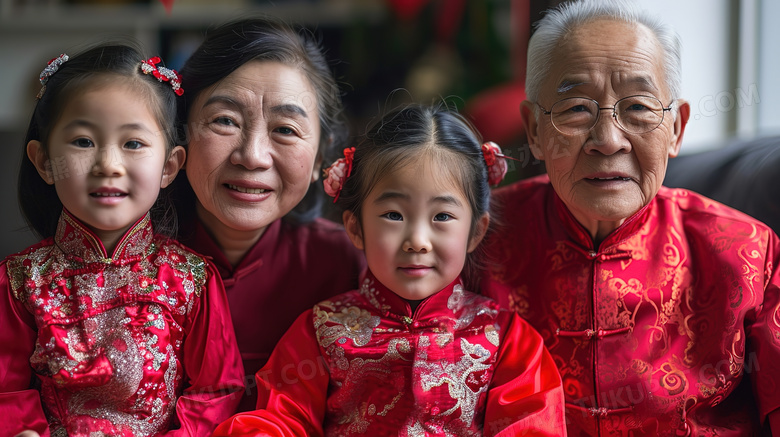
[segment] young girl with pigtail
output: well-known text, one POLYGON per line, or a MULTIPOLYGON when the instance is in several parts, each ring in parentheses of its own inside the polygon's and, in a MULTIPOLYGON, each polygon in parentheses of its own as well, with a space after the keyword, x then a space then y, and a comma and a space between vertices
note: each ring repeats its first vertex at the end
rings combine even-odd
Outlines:
POLYGON ((528 435, 565 436, 563 393, 560 378, 539 334, 513 312, 501 310, 494 301, 465 290, 460 276, 489 226, 489 183, 499 183, 507 169, 498 145, 480 142, 478 134, 462 116, 443 108, 414 105, 390 113, 377 122, 356 147, 345 150, 345 157, 326 170, 325 189, 343 209, 344 225, 354 245, 365 252, 368 268, 359 288, 322 302, 300 316, 278 344, 266 366, 257 373, 259 396, 257 410, 238 414, 220 426, 214 435, 331 436, 368 435, 528 435))
POLYGON ((19 199, 24 216, 43 241, 0 262, 0 418, 0 435, 13 435, 25 429, 51 436, 206 436, 234 411, 243 390, 242 369, 222 283, 210 262, 156 231, 169 208, 157 203, 159 191, 171 182, 184 162, 184 150, 175 144, 173 127, 177 95, 184 93, 177 73, 162 66, 159 58, 144 59, 138 50, 126 45, 101 45, 69 59, 65 54, 51 61, 40 76, 43 85, 28 129, 19 181, 19 199))

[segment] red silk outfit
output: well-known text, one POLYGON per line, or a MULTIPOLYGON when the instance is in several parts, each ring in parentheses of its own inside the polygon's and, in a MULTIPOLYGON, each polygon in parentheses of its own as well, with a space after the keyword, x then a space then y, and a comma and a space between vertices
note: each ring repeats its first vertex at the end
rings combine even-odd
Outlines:
POLYGON ((496 200, 503 206, 502 220, 506 227, 493 235, 486 249, 493 257, 481 291, 516 311, 540 332, 561 373, 567 404, 569 436, 756 436, 758 423, 780 407, 780 299, 776 269, 780 255, 777 237, 767 226, 743 214, 695 193, 662 187, 656 197, 595 247, 590 234, 579 224, 554 191, 545 174, 495 191, 496 200))
POLYGON ((238 264, 234 268, 198 220, 193 220, 182 233, 181 243, 212 259, 224 282, 239 348, 244 366, 246 391, 237 411, 254 410, 257 400, 254 374, 265 364, 278 341, 299 315, 320 301, 357 287, 359 277, 365 263, 363 253, 355 248, 341 226, 324 219, 318 219, 310 223, 298 226, 279 219, 269 225, 261 237, 238 264))
POLYGON ((148 214, 133 225, 122 238, 109 259, 100 240, 67 211, 63 212, 55 235, 0 263, 0 335, 3 347, 0 351, 0 435, 12 435, 24 429, 33 429, 45 436, 89 436, 93 435, 130 436, 205 436, 233 413, 243 389, 242 371, 224 292, 212 265, 176 242, 154 234, 148 214))
POLYGON ((552 436, 564 435, 563 400, 560 378, 538 334, 515 314, 498 308, 495 302, 464 290, 458 280, 421 303, 413 314, 408 303, 367 274, 360 288, 320 303, 300 316, 282 339, 267 364, 257 375, 260 392, 258 410, 239 414, 218 428, 214 435, 329 436, 367 435, 372 436, 482 435, 483 423, 485 434, 552 436))

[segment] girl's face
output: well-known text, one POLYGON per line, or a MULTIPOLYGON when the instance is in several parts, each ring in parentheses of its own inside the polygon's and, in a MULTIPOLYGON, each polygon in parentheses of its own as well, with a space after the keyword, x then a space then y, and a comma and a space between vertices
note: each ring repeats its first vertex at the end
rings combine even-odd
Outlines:
POLYGON ((404 166, 383 177, 362 203, 362 229, 355 216, 348 211, 344 215, 346 229, 356 247, 365 251, 368 266, 379 281, 401 297, 412 300, 423 299, 436 293, 448 285, 461 273, 468 253, 475 249, 485 232, 489 219, 487 214, 480 218, 475 234, 470 238, 472 214, 468 201, 460 187, 449 178, 442 176, 448 172, 435 163, 423 162, 404 166))
POLYGON ((268 225, 290 212, 303 198, 312 182, 318 178, 317 152, 320 139, 320 129, 316 95, 306 76, 297 68, 270 61, 250 61, 213 86, 200 92, 189 113, 190 138, 186 168, 188 179, 198 199, 198 215, 208 229, 214 234, 241 232, 254 232, 258 238, 268 225))
POLYGON ((27 147, 28 155, 46 182, 54 185, 63 206, 93 231, 99 237, 110 254, 119 238, 153 206, 161 188, 166 186, 173 180, 184 158, 184 149, 178 146, 170 155, 166 151, 166 140, 145 94, 135 85, 120 77, 111 77, 109 82, 96 78, 97 84, 73 95, 66 104, 51 131, 46 151, 39 141, 31 141, 27 147))

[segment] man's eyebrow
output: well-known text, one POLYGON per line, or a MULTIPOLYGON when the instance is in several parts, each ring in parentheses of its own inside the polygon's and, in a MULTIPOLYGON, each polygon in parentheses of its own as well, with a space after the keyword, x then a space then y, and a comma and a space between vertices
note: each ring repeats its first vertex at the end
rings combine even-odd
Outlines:
POLYGON ((271 107, 271 112, 276 113, 291 115, 299 115, 305 117, 303 118, 308 118, 308 114, 303 108, 298 105, 294 104, 282 104, 271 107))
POLYGON ((658 91, 658 89, 649 76, 645 75, 638 75, 636 76, 632 76, 628 78, 627 82, 630 83, 638 84, 651 91, 658 91))
POLYGON ((563 80, 558 86, 556 90, 558 94, 563 94, 578 86, 584 85, 587 82, 577 82, 570 80, 563 80))

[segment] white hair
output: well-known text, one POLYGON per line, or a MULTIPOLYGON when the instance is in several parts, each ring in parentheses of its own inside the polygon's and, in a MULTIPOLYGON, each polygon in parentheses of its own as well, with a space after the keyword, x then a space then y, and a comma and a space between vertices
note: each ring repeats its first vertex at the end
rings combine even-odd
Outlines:
POLYGON ((663 63, 667 88, 673 100, 679 99, 681 91, 681 44, 679 36, 671 27, 656 17, 639 8, 633 0, 580 0, 561 4, 558 8, 549 10, 543 18, 537 23, 535 31, 529 42, 527 60, 526 93, 528 100, 537 101, 542 83, 550 70, 552 55, 562 38, 583 24, 600 19, 610 19, 632 24, 642 24, 652 31, 659 43, 664 55, 663 63))

